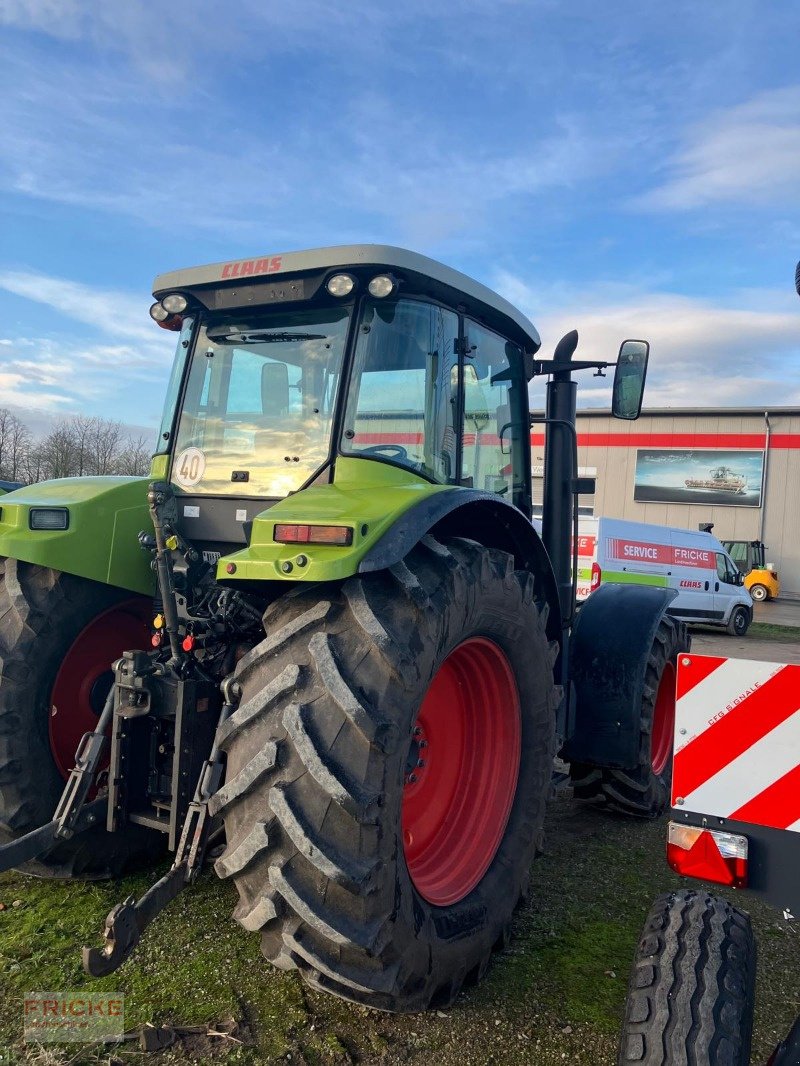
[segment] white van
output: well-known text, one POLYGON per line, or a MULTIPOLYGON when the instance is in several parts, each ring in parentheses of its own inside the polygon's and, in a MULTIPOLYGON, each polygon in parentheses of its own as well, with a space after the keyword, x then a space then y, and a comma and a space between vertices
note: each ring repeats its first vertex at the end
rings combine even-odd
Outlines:
POLYGON ((584 600, 600 583, 631 583, 673 588, 678 594, 667 609, 670 614, 684 621, 725 626, 732 635, 744 636, 752 619, 752 601, 738 569, 719 541, 712 534, 616 519, 580 519, 579 528, 577 591, 578 601, 584 600))

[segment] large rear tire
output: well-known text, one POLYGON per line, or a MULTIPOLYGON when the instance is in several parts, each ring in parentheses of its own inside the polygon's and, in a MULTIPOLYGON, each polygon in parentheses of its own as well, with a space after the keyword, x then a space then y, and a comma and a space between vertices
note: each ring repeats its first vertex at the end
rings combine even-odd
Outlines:
POLYGON ((756 947, 749 916, 721 899, 692 889, 660 896, 649 913, 638 948, 631 975, 618 1061, 619 1066, 748 1066, 750 1059, 756 965, 756 947))
MULTIPOLYGON (((14 559, 0 560, 0 842, 9 841, 51 820, 82 734, 94 728, 112 679, 111 664, 127 648, 144 648, 148 642, 149 601, 129 592, 14 559)), ((110 834, 98 827, 57 845, 47 856, 21 868, 39 876, 97 878, 114 876, 160 847, 159 834, 131 826, 122 834, 110 834)))
POLYGON ((686 625, 664 614, 656 632, 646 666, 644 693, 640 714, 640 740, 637 767, 625 770, 596 767, 579 763, 572 764, 570 770, 575 798, 590 801, 616 812, 647 818, 660 816, 669 801, 672 772, 674 720, 675 714, 675 684, 678 654, 689 650, 690 642, 686 625))
POLYGON ((280 968, 298 969, 310 985, 380 1010, 409 1011, 452 1001, 466 979, 482 975, 495 945, 504 941, 515 907, 528 884, 530 864, 540 843, 553 756, 556 691, 552 670, 556 651, 545 635, 546 610, 534 600, 534 577, 514 570, 511 556, 460 538, 442 543, 428 536, 397 567, 332 586, 295 590, 272 605, 264 616, 267 635, 238 665, 243 700, 226 727, 227 779, 211 808, 223 814, 228 845, 215 867, 221 877, 233 876, 241 900, 233 914, 245 929, 261 932, 263 954, 280 968))

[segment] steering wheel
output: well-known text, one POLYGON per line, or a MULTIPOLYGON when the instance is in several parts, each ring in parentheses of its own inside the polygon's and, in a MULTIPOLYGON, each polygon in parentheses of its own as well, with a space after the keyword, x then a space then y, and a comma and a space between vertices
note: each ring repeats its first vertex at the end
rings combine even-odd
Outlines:
POLYGON ((409 456, 406 448, 398 444, 390 443, 385 444, 378 444, 361 449, 362 454, 385 454, 390 458, 408 460, 409 456))

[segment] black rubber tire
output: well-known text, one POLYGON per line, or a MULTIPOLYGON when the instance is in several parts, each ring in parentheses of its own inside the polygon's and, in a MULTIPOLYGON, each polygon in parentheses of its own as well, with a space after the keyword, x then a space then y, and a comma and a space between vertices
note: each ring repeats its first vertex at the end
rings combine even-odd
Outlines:
POLYGON ((228 845, 215 867, 221 877, 233 876, 241 900, 233 915, 246 930, 261 930, 263 954, 281 969, 297 969, 310 985, 356 1002, 387 1011, 412 1011, 451 1002, 465 981, 482 976, 494 946, 504 943, 515 906, 527 888, 531 861, 540 845, 554 750, 554 713, 559 693, 552 681, 557 648, 545 635, 546 610, 534 598, 534 577, 514 570, 512 556, 457 537, 442 543, 427 535, 400 565, 333 586, 294 590, 269 607, 263 620, 268 637, 242 659, 237 670, 244 696, 226 728, 227 779, 211 807, 223 814, 228 845), (414 889, 404 860, 400 820, 405 766, 418 709, 437 669, 452 649, 474 634, 491 638, 504 652, 514 673, 522 706, 522 747, 519 781, 504 836, 485 876, 463 900, 446 907, 432 907, 414 889))
POLYGON ((640 713, 641 725, 638 764, 636 768, 623 770, 597 767, 580 763, 571 763, 570 772, 575 798, 605 807, 611 811, 638 817, 653 818, 660 816, 669 802, 672 771, 672 759, 671 755, 661 774, 654 772, 651 760, 651 737, 653 717, 658 689, 665 666, 669 662, 676 663, 678 655, 689 650, 690 640, 686 625, 665 614, 657 629, 646 667, 644 694, 640 713))
POLYGON ((754 584, 749 588, 750 595, 754 602, 764 602, 770 597, 766 586, 759 584, 754 584))
POLYGON ((776 1047, 766 1066, 797 1066, 800 1061, 800 1017, 799 1015, 786 1038, 776 1047))
POLYGON ((752 612, 743 606, 737 606, 732 612, 726 628, 728 633, 733 636, 739 637, 743 637, 748 631, 752 616, 752 612))
POLYGON ((750 1061, 756 965, 756 944, 748 915, 720 899, 699 891, 687 890, 658 897, 650 911, 637 950, 628 991, 618 1062, 619 1066, 747 1066, 750 1061))
MULTIPOLYGON (((75 639, 93 618, 116 603, 132 599, 132 593, 40 566, 9 559, 0 559, 0 842, 7 842, 50 821, 65 784, 51 752, 48 729, 52 689, 58 669, 75 639)), ((115 876, 131 865, 155 858, 162 849, 161 834, 131 826, 122 834, 110 834, 101 828, 93 829, 58 844, 45 858, 23 865, 22 870, 39 876, 94 879, 115 876)))

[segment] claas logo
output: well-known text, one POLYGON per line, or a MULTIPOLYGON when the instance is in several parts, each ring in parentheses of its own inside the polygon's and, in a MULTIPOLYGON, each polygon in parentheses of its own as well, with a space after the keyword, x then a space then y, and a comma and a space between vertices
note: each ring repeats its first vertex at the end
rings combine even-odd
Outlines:
POLYGON ((225 264, 222 271, 221 279, 226 279, 271 273, 279 271, 282 265, 282 256, 237 261, 225 264))

